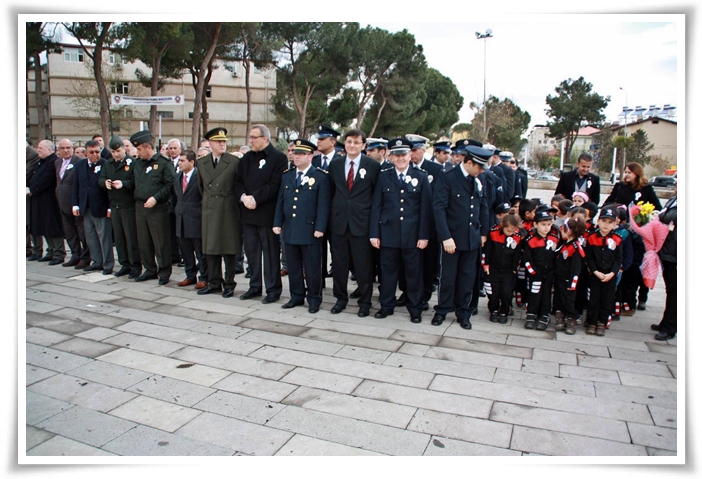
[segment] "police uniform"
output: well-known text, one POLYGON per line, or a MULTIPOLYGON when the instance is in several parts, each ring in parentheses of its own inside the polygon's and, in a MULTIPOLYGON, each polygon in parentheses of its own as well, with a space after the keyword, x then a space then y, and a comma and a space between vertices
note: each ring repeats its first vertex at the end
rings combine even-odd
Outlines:
MULTIPOLYGON (((380 267, 381 271, 380 294, 381 309, 374 317, 382 318, 393 313, 395 305, 395 296, 398 280, 399 266, 401 262, 410 266, 404 269, 406 288, 406 303, 412 322, 421 323, 421 305, 423 298, 423 274, 422 261, 425 250, 419 249, 416 244, 420 240, 428 240, 431 236, 432 222, 431 205, 432 195, 427 173, 423 169, 408 167, 405 172, 400 172, 395 168, 381 171, 375 191, 372 205, 370 223, 370 239, 380 239, 380 267)), ((411 143, 406 139, 398 138, 389 141, 391 152, 407 152, 411 143)))
MULTIPOLYGON (((140 256, 145 272, 134 280, 139 281, 159 278, 159 284, 167 284, 172 271, 169 229, 168 201, 172 193, 175 171, 169 159, 157 152, 148 160, 140 159, 133 162, 135 190, 134 195, 136 210, 136 222, 140 256), (143 205, 151 196, 158 202, 151 208, 147 208, 143 205)), ((146 129, 131 136, 130 141, 135 147, 152 140, 151 133, 146 129)))
MULTIPOLYGON (((294 168, 286 170, 283 175, 277 201, 273 226, 283 228, 282 232, 288 267, 288 276, 291 300, 282 307, 287 309, 304 303, 305 296, 311 313, 318 311, 322 301, 323 271, 322 256, 322 244, 325 239, 314 237, 315 231, 326 232, 330 209, 330 188, 328 175, 325 170, 309 165, 305 171, 294 168)), ((295 140, 295 151, 310 154, 314 151, 314 144, 306 140, 295 140)))
POLYGON ((438 304, 434 307, 435 313, 432 325, 441 325, 447 313, 454 309, 463 329, 471 329, 470 316, 470 303, 477 270, 477 265, 481 243, 481 237, 486 237, 489 231, 487 201, 482 183, 467 173, 463 165, 468 161, 484 167, 490 155, 490 151, 470 145, 467 149, 468 157, 464 163, 439 176, 434 191, 433 205, 438 241, 443 242, 452 238, 456 245, 456 250, 452 255, 442 249, 440 259, 438 304))
MULTIPOLYGON (((107 193, 109 199, 115 244, 118 256, 118 261, 123 267, 114 275, 118 277, 128 273, 130 280, 138 277, 142 271, 136 223, 134 191, 135 186, 134 177, 134 170, 139 161, 126 154, 120 162, 111 157, 104 163, 98 185, 102 188, 106 188, 104 183, 108 180, 114 181, 118 180, 122 182, 122 187, 118 189, 113 186, 107 193)), ((117 149, 124 146, 120 136, 114 135, 111 140, 109 145, 111 149, 117 149)))

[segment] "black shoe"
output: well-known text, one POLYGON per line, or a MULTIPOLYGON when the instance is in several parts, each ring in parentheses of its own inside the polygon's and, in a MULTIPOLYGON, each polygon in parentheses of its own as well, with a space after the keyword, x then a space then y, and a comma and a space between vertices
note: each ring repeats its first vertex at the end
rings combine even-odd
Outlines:
POLYGON ((647 303, 643 302, 637 305, 636 309, 639 310, 643 311, 646 310, 646 304, 647 303))
POLYGON ((330 270, 324 274, 324 278, 332 278, 333 276, 333 272, 330 268, 330 270))
POLYGON ((476 306, 472 307, 471 306, 470 312, 471 310, 471 316, 474 316, 478 314, 478 307, 476 306))
POLYGON ((460 323, 461 328, 469 330, 472 329, 472 325, 470 321, 470 319, 462 319, 461 318, 460 323))
POLYGON ((358 288, 357 288, 348 296, 352 299, 357 299, 361 297, 361 295, 358 288))
POLYGON ((538 319, 538 321, 535 326, 536 330, 542 331, 546 330, 549 323, 549 319, 547 316, 543 316, 538 319))
POLYGON ((390 310, 380 309, 379 311, 375 313, 374 317, 380 319, 387 318, 385 317, 390 316, 394 314, 394 310, 390 310))
POLYGON ((103 276, 104 275, 108 275, 112 274, 113 270, 111 269, 106 269, 102 271, 103 276))
POLYGON ((309 306, 308 311, 309 313, 313 314, 318 312, 319 310, 319 306, 315 306, 317 305, 313 306, 309 306))
POLYGON ((79 258, 74 256, 75 257, 71 257, 69 261, 62 264, 63 267, 71 267, 77 265, 80 260, 79 258))
POLYGON ((499 318, 499 314, 496 312, 492 312, 494 313, 490 313, 489 321, 494 323, 498 322, 499 318))
POLYGON ((211 286, 209 285, 204 288, 200 290, 196 291, 198 295, 205 295, 213 293, 218 293, 222 291, 222 287, 220 286, 211 286))
POLYGON ((235 270, 235 274, 243 274, 244 272, 244 271, 243 267, 237 267, 235 270))
POLYGON ((159 277, 158 276, 154 274, 154 275, 147 273, 145 273, 140 276, 136 278, 135 279, 136 282, 142 282, 148 280, 156 279, 159 277))
POLYGON ((526 318, 525 327, 525 329, 534 329, 536 325, 536 319, 535 315, 530 315, 528 314, 526 318))
POLYGON ((656 340, 665 341, 675 338, 675 334, 670 335, 669 333, 664 332, 660 332, 654 336, 656 340))
POLYGON ((52 260, 53 258, 52 256, 46 255, 43 257, 38 259, 37 261, 40 262, 48 262, 52 260))
POLYGON ((169 278, 159 278, 158 283, 160 285, 165 285, 169 283, 169 278))
POLYGON ((650 329, 656 331, 660 331, 660 325, 658 324, 651 324, 650 327, 650 329))
POLYGON ((351 281, 357 281, 357 278, 355 274, 353 272, 351 275, 351 281))
POLYGON ((487 296, 484 290, 482 289, 480 290, 479 291, 479 297, 483 298, 487 296))
POLYGON ((362 307, 359 307, 358 317, 367 317, 369 314, 369 308, 367 307, 362 307))
POLYGON ((185 265, 184 261, 182 260, 180 260, 176 262, 173 262, 174 265, 178 267, 184 267, 185 265))
POLYGON ((420 309, 423 311, 427 311, 429 310, 429 306, 428 301, 422 301, 420 304, 420 309))
POLYGON ((130 272, 128 276, 129 279, 134 279, 140 276, 142 270, 140 269, 135 269, 130 272))
POLYGON ((346 307, 346 303, 342 303, 338 301, 337 302, 332 308, 331 311, 332 314, 337 314, 344 310, 346 307))
POLYGON ((296 302, 292 300, 290 300, 290 301, 282 305, 281 308, 285 309, 289 309, 293 308, 297 306, 301 306, 305 303, 301 302, 296 302))
POLYGON ((422 319, 421 317, 421 313, 416 313, 418 314, 411 314, 411 322, 416 324, 417 323, 421 323, 422 319))
POLYGON ((280 297, 278 296, 270 295, 266 295, 262 301, 263 304, 268 304, 273 303, 279 300, 280 297))
POLYGON ((498 322, 501 324, 507 324, 508 320, 507 315, 501 314, 498 319, 498 322))
POLYGON ((250 271, 247 271, 245 275, 245 278, 249 279, 249 277, 250 279, 252 275, 250 271))
POLYGON ((239 298, 243 300, 250 299, 256 297, 261 297, 263 292, 259 291, 257 292, 253 290, 249 289, 249 290, 240 296, 239 298))
POLYGON ((64 261, 60 259, 53 259, 47 264, 50 266, 56 265, 64 263, 64 261))
POLYGON ((94 264, 83 269, 83 271, 87 272, 103 270, 103 266, 102 265, 98 265, 94 264))
POLYGON ((222 296, 224 298, 229 298, 233 296, 234 294, 234 289, 225 288, 223 291, 222 296))
POLYGON ((445 315, 439 313, 435 313, 435 314, 432 320, 431 324, 436 326, 440 326, 443 322, 445 319, 445 315))
POLYGON ((120 277, 129 274, 131 271, 130 267, 124 266, 117 272, 115 273, 114 274, 115 277, 120 277))
POLYGON ((399 307, 405 307, 407 303, 406 302, 406 295, 403 293, 396 301, 396 306, 399 307))
POLYGON ((33 254, 27 257, 27 261, 36 261, 40 259, 40 256, 35 254, 33 254))

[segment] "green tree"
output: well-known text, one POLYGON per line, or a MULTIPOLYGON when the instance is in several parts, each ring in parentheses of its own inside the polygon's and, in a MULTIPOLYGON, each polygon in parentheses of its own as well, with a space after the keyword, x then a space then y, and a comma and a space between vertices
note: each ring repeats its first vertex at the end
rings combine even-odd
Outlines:
MULTIPOLYGON (((208 73, 211 78, 211 69, 215 55, 215 51, 219 43, 222 26, 222 22, 200 24, 198 23, 193 24, 193 30, 198 33, 195 37, 199 40, 196 42, 199 46, 197 58, 194 62, 191 61, 192 69, 190 69, 195 90, 195 96, 193 110, 193 117, 191 133, 191 146, 194 150, 196 145, 199 143, 200 135, 200 122, 205 89, 209 82, 208 73)), ((195 55, 195 50, 191 50, 190 54, 191 60, 195 55)))
MULTIPOLYGON (((45 114, 44 101, 45 95, 42 88, 43 83, 42 78, 43 72, 40 58, 41 52, 54 53, 59 53, 62 51, 60 46, 55 39, 56 35, 56 28, 57 24, 44 22, 26 22, 26 70, 27 74, 26 78, 27 82, 30 69, 34 72, 34 95, 38 117, 38 136, 37 140, 41 141, 47 138, 47 123, 45 114)), ((26 104, 27 106, 27 118, 29 118, 29 102, 27 98, 26 104)), ((26 92, 30 91, 27 87, 26 92)))
POLYGON ((609 104, 610 96, 604 97, 592 91, 592 84, 586 82, 582 76, 575 80, 570 79, 562 81, 555 89, 556 95, 547 95, 546 102, 548 106, 546 112, 550 119, 547 123, 552 138, 565 138, 565 158, 569 158, 575 141, 578 137, 578 130, 587 124, 596 125, 600 124, 604 119, 603 109, 609 104))
POLYGON ((621 164, 617 161, 620 177, 623 175, 623 171, 625 167, 626 155, 625 156, 626 151, 632 147, 634 143, 634 138, 631 136, 626 137, 622 135, 619 135, 612 139, 612 143, 613 147, 617 148, 617 152, 618 156, 621 160, 621 164))
POLYGON ((529 113, 521 110, 511 99, 507 98, 502 100, 491 95, 485 103, 479 105, 474 102, 470 102, 470 108, 475 112, 472 135, 483 142, 490 143, 503 150, 518 153, 526 142, 522 136, 527 130, 531 121, 529 113), (487 129, 486 131, 483 120, 485 107, 487 111, 487 129))
POLYGON ((650 163, 652 158, 650 154, 655 145, 650 142, 646 133, 643 129, 637 129, 631 136, 633 142, 627 151, 627 162, 636 162, 644 166, 650 163))
POLYGON ((473 127, 471 123, 458 123, 451 128, 451 133, 455 135, 459 135, 463 138, 469 138, 472 132, 473 127))
POLYGON ((601 172, 610 171, 612 163, 613 147, 612 141, 615 135, 614 131, 610 126, 606 126, 593 136, 593 143, 594 149, 592 153, 593 155, 593 169, 598 170, 601 172))
POLYGON ((451 126, 458 121, 459 117, 458 113, 463 106, 464 100, 455 84, 450 79, 433 68, 429 68, 424 86, 426 94, 426 99, 419 111, 426 112, 425 120, 419 128, 419 133, 433 140, 437 139, 443 136, 450 136, 451 126))

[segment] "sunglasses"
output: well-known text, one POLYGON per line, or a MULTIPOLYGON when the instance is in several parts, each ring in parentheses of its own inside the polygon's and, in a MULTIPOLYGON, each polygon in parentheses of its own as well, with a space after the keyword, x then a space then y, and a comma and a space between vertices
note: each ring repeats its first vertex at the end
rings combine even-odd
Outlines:
POLYGON ((516 164, 516 161, 512 160, 511 159, 509 163, 514 164, 516 164))

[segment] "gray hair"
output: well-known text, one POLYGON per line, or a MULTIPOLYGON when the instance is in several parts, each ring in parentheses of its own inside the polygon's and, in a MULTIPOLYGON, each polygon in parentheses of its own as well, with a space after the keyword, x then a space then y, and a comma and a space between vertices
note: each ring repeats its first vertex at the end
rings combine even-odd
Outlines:
POLYGON ((269 128, 262 124, 256 124, 251 127, 251 130, 255 128, 260 130, 262 136, 264 136, 270 141, 271 136, 269 128))
POLYGON ((55 144, 49 140, 43 140, 38 144, 45 144, 48 149, 53 152, 55 152, 56 148, 55 144))

